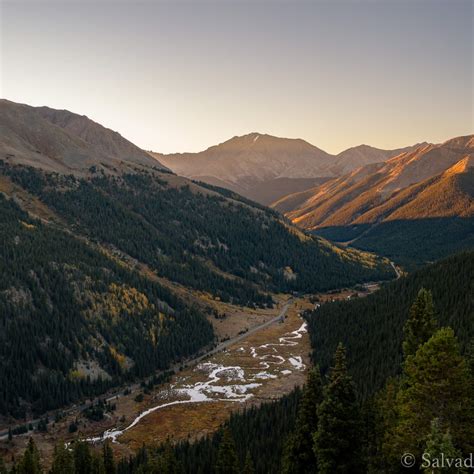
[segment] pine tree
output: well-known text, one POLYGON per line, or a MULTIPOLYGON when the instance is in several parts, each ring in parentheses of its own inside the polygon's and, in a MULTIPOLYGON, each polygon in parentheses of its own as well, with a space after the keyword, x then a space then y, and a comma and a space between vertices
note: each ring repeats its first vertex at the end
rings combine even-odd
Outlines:
POLYGON ((232 437, 232 435, 229 429, 225 427, 219 446, 215 468, 217 474, 238 474, 240 470, 236 452, 235 443, 232 437))
POLYGON ((77 440, 74 444, 73 456, 74 458, 75 474, 89 474, 92 470, 92 459, 89 446, 87 442, 77 440))
POLYGON ((30 438, 26 449, 18 465, 17 470, 18 474, 41 474, 42 470, 40 460, 40 455, 38 450, 32 438, 30 438))
POLYGON ((429 462, 424 462, 425 466, 423 471, 427 474, 439 474, 443 473, 461 474, 465 472, 458 467, 451 467, 445 466, 441 468, 433 467, 435 458, 441 460, 443 456, 446 459, 457 459, 462 457, 461 452, 454 447, 449 430, 443 432, 440 420, 438 417, 431 421, 431 430, 426 442, 424 453, 429 462))
POLYGON ((8 471, 5 464, 3 456, 0 456, 0 474, 7 474, 8 472, 8 471))
POLYGON ((399 378, 391 378, 387 380, 385 387, 376 394, 373 404, 374 417, 372 430, 369 435, 371 438, 371 445, 368 447, 370 451, 369 456, 369 472, 389 472, 394 468, 394 463, 386 453, 389 449, 386 443, 390 444, 393 438, 393 432, 397 426, 398 414, 396 406, 396 401, 400 383, 399 378))
POLYGON ((403 350, 405 358, 416 353, 418 347, 428 341, 435 331, 437 327, 431 291, 421 288, 409 312, 409 316, 404 327, 404 335, 403 350))
POLYGON ((50 473, 51 474, 66 474, 74 472, 74 465, 72 453, 64 446, 64 443, 60 443, 55 446, 54 450, 52 467, 50 473))
POLYGON ((254 474, 255 472, 254 464, 251 456, 249 451, 247 451, 246 457, 243 469, 242 474, 254 474))
POLYGON ((105 469, 103 457, 97 452, 92 452, 91 457, 91 469, 90 473, 93 474, 106 474, 105 469))
POLYGON ((285 474, 314 473, 317 469, 317 465, 313 447, 313 435, 317 429, 318 421, 317 410, 323 398, 322 393, 322 385, 319 365, 309 371, 306 385, 303 390, 302 398, 299 405, 295 428, 294 432, 290 435, 285 445, 282 463, 282 472, 285 474))
POLYGON ((103 446, 103 462, 106 474, 115 474, 116 470, 115 465, 112 448, 111 449, 110 445, 108 441, 106 441, 103 446))
POLYGON ((397 395, 397 409, 399 418, 391 446, 394 459, 404 452, 411 452, 420 460, 424 441, 431 430, 430 422, 436 417, 445 429, 449 429, 455 446, 467 454, 473 449, 472 428, 474 424, 474 405, 471 391, 472 383, 471 375, 466 361, 461 355, 457 340, 451 328, 444 328, 437 331, 425 344, 420 347, 414 356, 408 358, 404 366, 403 383, 397 395))
POLYGON ((314 436, 314 448, 318 469, 321 474, 339 473, 355 473, 362 472, 361 461, 361 433, 359 409, 357 403, 354 385, 351 378, 348 374, 346 360, 345 349, 340 343, 335 354, 335 361, 334 366, 331 370, 329 382, 324 391, 324 398, 318 409, 318 428, 314 436))
POLYGON ((179 467, 171 441, 167 438, 163 451, 159 456, 157 462, 157 466, 159 474, 178 474, 180 471, 179 467))
POLYGON ((472 377, 474 382, 474 338, 472 339, 471 339, 467 347, 466 353, 465 355, 468 366, 471 373, 471 377, 472 377))

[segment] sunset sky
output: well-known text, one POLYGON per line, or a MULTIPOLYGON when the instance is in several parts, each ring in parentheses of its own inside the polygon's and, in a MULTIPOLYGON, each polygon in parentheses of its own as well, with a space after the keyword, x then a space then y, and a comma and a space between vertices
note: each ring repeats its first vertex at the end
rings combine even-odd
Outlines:
POLYGON ((214 1, 115 2, 110 0, 73 2, 1 1, 1 97, 19 102, 71 110, 113 129, 143 148, 162 152, 199 151, 234 136, 256 131, 281 136, 302 138, 332 153, 363 143, 383 148, 394 148, 422 141, 440 142, 457 135, 473 133, 473 0, 429 1, 267 1, 250 2, 226 0, 214 1))

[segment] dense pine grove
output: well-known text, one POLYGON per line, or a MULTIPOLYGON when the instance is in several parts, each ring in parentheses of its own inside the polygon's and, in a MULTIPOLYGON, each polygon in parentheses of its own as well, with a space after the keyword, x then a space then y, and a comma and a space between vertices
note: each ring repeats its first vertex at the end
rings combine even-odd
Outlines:
MULTIPOLYGON (((462 464, 474 448, 472 429, 474 422, 474 355, 472 343, 464 356, 454 330, 439 319, 438 303, 430 290, 419 286, 402 317, 401 336, 398 341, 399 363, 389 371, 398 375, 386 378, 380 388, 368 397, 356 390, 365 374, 351 375, 360 353, 348 358, 343 343, 338 344, 326 375, 321 378, 318 366, 309 371, 307 383, 301 393, 298 389, 278 401, 251 408, 235 414, 213 435, 195 442, 181 442, 174 446, 169 441, 157 447, 143 448, 133 457, 115 463, 108 443, 99 450, 79 441, 74 442, 72 451, 67 451, 60 443, 56 448, 51 472, 128 474, 195 473, 305 473, 401 473, 407 471, 401 460, 403 453, 412 453, 415 460, 410 472, 465 472, 462 464), (442 455, 457 463, 451 471, 435 468, 442 459, 442 455)), ((457 271, 461 277, 470 277, 473 268, 472 254, 465 254, 446 260, 390 285, 403 285, 397 289, 403 291, 422 283, 432 282, 442 275, 446 277, 457 271)), ((41 458, 31 440, 28 448, 11 472, 20 473, 41 473, 41 458)), ((472 315, 471 298, 460 297, 454 288, 451 301, 452 324, 463 314, 472 315)), ((391 293, 385 287, 372 297, 391 293)), ((347 303, 346 308, 359 304, 358 299, 347 303)), ((382 305, 378 309, 383 313, 387 309, 382 305)), ((7 472, 0 464, 0 472, 7 472)), ((327 307, 338 306, 328 302, 327 307)), ((370 342, 365 338, 365 347, 370 342)))
POLYGON ((406 268, 412 270, 452 254, 471 249, 474 245, 474 218, 448 217, 450 218, 432 218, 409 220, 395 220, 378 223, 377 225, 367 224, 361 224, 344 227, 328 227, 315 230, 316 234, 333 241, 340 242, 356 239, 351 245, 352 247, 373 252, 387 257, 406 268))
POLYGON ((386 284, 377 292, 364 298, 335 302, 322 305, 307 318, 313 351, 314 361, 319 364, 323 373, 327 371, 333 354, 340 341, 346 346, 351 363, 351 372, 358 387, 359 396, 366 398, 382 387, 386 379, 399 373, 402 356, 403 327, 411 305, 420 289, 424 287, 432 292, 436 318, 441 326, 452 326, 464 350, 474 336, 474 252, 467 252, 446 259, 394 281, 386 284))
POLYGON ((2 171, 61 215, 74 230, 100 242, 110 244, 136 259, 148 264, 161 275, 189 287, 209 292, 224 300, 244 304, 248 303, 271 304, 271 299, 264 291, 300 291, 311 292, 352 285, 362 281, 388 279, 393 278, 393 272, 386 262, 353 251, 343 252, 327 242, 306 236, 280 221, 272 211, 250 206, 244 201, 224 196, 216 191, 187 186, 171 187, 161 178, 147 172, 125 175, 120 177, 100 176, 87 180, 66 176, 45 173, 32 168, 3 166, 2 171), (222 271, 231 276, 224 278, 222 271))
POLYGON ((166 369, 173 362, 197 352, 203 346, 213 342, 212 327, 197 309, 189 307, 157 283, 144 278, 120 265, 72 235, 32 219, 14 203, 0 195, 0 330, 0 413, 22 417, 30 407, 35 414, 72 402, 83 396, 101 393, 108 387, 126 379, 146 376, 158 369, 166 369), (105 372, 100 371, 98 377, 81 374, 75 364, 78 360, 87 365, 99 365, 105 372))

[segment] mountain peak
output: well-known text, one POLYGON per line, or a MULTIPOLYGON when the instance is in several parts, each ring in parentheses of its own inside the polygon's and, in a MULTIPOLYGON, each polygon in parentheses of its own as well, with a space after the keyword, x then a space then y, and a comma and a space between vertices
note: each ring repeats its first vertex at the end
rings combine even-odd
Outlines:
POLYGON ((158 160, 123 137, 118 133, 95 122, 84 115, 80 115, 66 110, 59 110, 46 107, 35 107, 6 100, 0 100, 0 125, 2 129, 0 140, 0 148, 10 162, 29 165, 63 173, 84 173, 93 166, 114 171, 124 167, 137 166, 155 167, 167 170, 158 160))

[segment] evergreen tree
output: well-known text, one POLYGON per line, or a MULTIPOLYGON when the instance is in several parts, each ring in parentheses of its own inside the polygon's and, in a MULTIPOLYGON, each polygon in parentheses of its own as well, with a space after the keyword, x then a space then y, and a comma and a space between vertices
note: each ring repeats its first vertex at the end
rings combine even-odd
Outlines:
POLYGON ((334 366, 331 370, 329 382, 324 391, 324 398, 318 410, 318 428, 314 436, 314 449, 317 461, 318 471, 323 474, 338 473, 355 473, 362 472, 361 461, 361 438, 360 416, 354 386, 351 378, 348 374, 344 347, 340 343, 335 354, 335 361, 334 366))
POLYGON ((92 470, 92 459, 90 450, 89 446, 87 442, 77 440, 74 444, 73 456, 74 458, 75 474, 90 474, 92 470))
POLYGON ((17 470, 18 474, 41 474, 42 472, 40 460, 40 455, 38 450, 32 438, 30 438, 26 449, 18 465, 17 470))
POLYGON ((449 430, 443 432, 440 420, 438 417, 431 421, 431 430, 426 442, 424 454, 429 461, 429 465, 426 461, 423 472, 427 474, 438 474, 445 473, 460 474, 466 472, 455 466, 450 467, 446 466, 439 468, 433 466, 433 461, 437 459, 441 460, 443 456, 446 459, 454 459, 461 458, 462 456, 461 452, 454 447, 449 430))
POLYGON ((289 437, 285 446, 282 464, 282 472, 285 474, 314 473, 317 469, 317 465, 313 447, 313 435, 317 429, 318 421, 317 410, 323 398, 322 393, 322 385, 319 365, 309 371, 306 385, 303 390, 302 398, 300 402, 294 431, 289 437))
POLYGON ((474 407, 471 389, 472 385, 471 375, 465 359, 461 356, 457 340, 451 328, 444 328, 437 331, 425 344, 420 347, 414 356, 408 358, 404 367, 403 383, 397 395, 397 402, 398 421, 391 445, 393 459, 399 458, 401 452, 410 452, 420 459, 424 442, 431 430, 430 421, 437 417, 443 428, 451 432, 454 445, 467 454, 473 450, 472 427, 474 423, 474 407))
POLYGON ((368 460, 369 464, 368 469, 369 473, 390 472, 394 469, 394 463, 386 453, 391 442, 393 438, 393 432, 397 425, 398 415, 396 401, 400 383, 399 378, 390 378, 387 382, 384 388, 379 391, 374 398, 373 405, 373 425, 370 429, 369 433, 368 460))
POLYGON ((472 339, 471 339, 468 345, 465 356, 469 369, 471 373, 471 376, 474 382, 474 338, 472 339))
POLYGON ((111 449, 110 445, 108 441, 106 441, 103 446, 103 461, 105 472, 107 474, 115 474, 116 470, 115 465, 112 448, 111 449))
POLYGON ((51 474, 68 474, 74 472, 74 465, 72 453, 64 446, 64 443, 60 443, 55 446, 54 450, 52 467, 50 473, 51 474))
POLYGON ((103 457, 97 452, 92 452, 91 455, 91 474, 106 474, 105 469, 103 457))
POLYGON ((8 471, 5 464, 3 456, 0 456, 0 474, 7 474, 8 472, 8 471))
POLYGON ((157 469, 160 474, 178 474, 181 470, 177 461, 173 447, 169 439, 168 439, 165 444, 162 451, 159 456, 157 462, 157 469))
POLYGON ((215 468, 217 474, 238 474, 240 471, 236 451, 235 443, 232 437, 232 435, 229 429, 225 428, 223 431, 223 435, 221 440, 219 446, 215 468))
POLYGON ((247 451, 247 452, 243 469, 242 474, 255 474, 255 470, 252 458, 249 451, 247 451))
POLYGON ((419 346, 425 343, 433 334, 437 328, 431 291, 421 288, 409 312, 409 316, 404 327, 404 334, 403 351, 406 358, 411 355, 415 354, 419 346))

